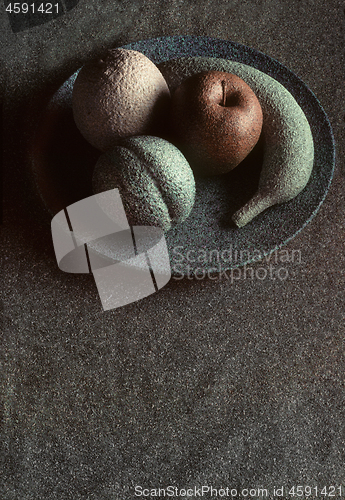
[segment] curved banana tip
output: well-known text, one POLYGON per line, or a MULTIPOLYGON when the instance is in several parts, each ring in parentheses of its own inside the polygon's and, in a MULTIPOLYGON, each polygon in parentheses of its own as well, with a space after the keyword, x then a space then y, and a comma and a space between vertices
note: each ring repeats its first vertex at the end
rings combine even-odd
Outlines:
POLYGON ((232 216, 232 220, 238 228, 242 228, 247 224, 254 218, 268 208, 276 203, 271 197, 267 195, 263 196, 263 195, 257 192, 247 203, 232 216))
POLYGON ((238 228, 240 228, 246 225, 251 219, 247 221, 243 219, 243 217, 242 210, 238 210, 232 217, 232 220, 238 228))

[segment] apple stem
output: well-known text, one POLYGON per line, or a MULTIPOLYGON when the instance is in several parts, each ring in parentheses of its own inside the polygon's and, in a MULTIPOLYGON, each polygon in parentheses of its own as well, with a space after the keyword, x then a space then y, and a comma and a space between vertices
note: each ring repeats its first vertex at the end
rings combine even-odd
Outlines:
POLYGON ((226 81, 224 80, 222 81, 223 95, 223 100, 222 104, 225 108, 226 104, 226 81))

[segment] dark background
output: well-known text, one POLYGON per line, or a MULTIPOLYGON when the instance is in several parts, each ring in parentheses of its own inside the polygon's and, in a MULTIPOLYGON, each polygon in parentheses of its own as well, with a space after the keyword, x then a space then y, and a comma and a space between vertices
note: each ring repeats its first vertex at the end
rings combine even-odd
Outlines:
MULTIPOLYGON (((134 485, 160 488, 172 484, 181 488, 207 484, 216 487, 249 488, 302 485, 323 487, 345 483, 345 387, 344 296, 345 274, 344 237, 345 232, 344 155, 345 124, 344 47, 345 13, 342 1, 273 0, 251 1, 81 1, 74 9, 46 24, 13 33, 5 10, 0 13, 1 85, 4 121, 4 219, 1 242, 3 269, 4 326, 2 336, 2 435, 0 499, 8 500, 61 500, 74 499, 121 500, 134 498, 134 485), (122 308, 103 313, 92 275, 69 275, 58 270, 50 236, 49 220, 32 185, 27 152, 33 132, 50 94, 84 62, 104 49, 147 38, 172 35, 212 36, 241 43, 272 56, 302 78, 322 104, 332 124, 336 145, 336 172, 330 191, 318 214, 304 230, 285 247, 290 252, 300 250, 303 262, 286 264, 290 276, 285 281, 266 279, 172 281, 156 294, 122 308)), ((256 270, 269 265, 263 262, 252 265, 256 270)))

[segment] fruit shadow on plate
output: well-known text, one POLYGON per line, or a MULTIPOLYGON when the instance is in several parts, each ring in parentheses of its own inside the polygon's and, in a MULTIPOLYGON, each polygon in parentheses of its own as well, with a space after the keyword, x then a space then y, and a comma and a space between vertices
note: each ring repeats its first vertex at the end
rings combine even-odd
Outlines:
POLYGON ((101 153, 93 147, 84 139, 75 125, 71 108, 51 108, 47 107, 34 139, 32 153, 33 168, 38 190, 44 203, 50 214, 54 215, 69 205, 82 199, 92 195, 92 173, 96 162, 101 153))
POLYGON ((203 210, 214 215, 220 228, 234 228, 238 227, 231 220, 232 215, 246 203, 257 191, 263 161, 264 149, 264 142, 262 136, 256 145, 250 153, 238 166, 228 173, 211 177, 196 177, 197 198, 201 197, 204 208, 203 210))

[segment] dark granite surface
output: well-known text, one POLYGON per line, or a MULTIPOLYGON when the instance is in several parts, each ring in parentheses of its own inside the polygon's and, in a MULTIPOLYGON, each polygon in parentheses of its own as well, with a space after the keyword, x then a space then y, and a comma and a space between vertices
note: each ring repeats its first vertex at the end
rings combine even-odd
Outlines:
MULTIPOLYGON (((5 308, 1 341, 2 417, 0 498, 4 500, 133 499, 135 486, 192 488, 206 484, 218 488, 266 488, 273 499, 273 486, 287 489, 295 485, 319 487, 318 499, 322 487, 345 485, 345 343, 344 339, 345 295, 345 233, 344 148, 345 132, 344 43, 345 17, 343 1, 282 1, 118 2, 81 0, 75 8, 48 24, 13 34, 5 12, 0 12, 1 60, 6 66, 7 90, 0 86, 4 102, 4 221, 1 239, 1 258, 4 271, 2 294, 5 308), (35 126, 50 94, 86 60, 106 48, 152 37, 184 34, 216 37, 248 45, 278 60, 304 80, 322 104, 330 120, 336 141, 336 169, 331 188, 321 209, 311 223, 285 247, 290 261, 256 262, 251 270, 214 280, 171 280, 163 289, 141 301, 103 313, 92 275, 69 275, 58 270, 52 246, 48 219, 33 188, 27 153, 35 126)), ((264 498, 258 492, 250 498, 264 498)))

